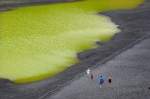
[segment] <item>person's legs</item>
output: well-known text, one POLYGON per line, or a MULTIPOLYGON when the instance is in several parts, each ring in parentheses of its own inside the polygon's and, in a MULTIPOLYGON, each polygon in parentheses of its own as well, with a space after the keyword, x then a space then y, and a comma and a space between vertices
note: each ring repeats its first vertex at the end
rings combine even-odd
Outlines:
POLYGON ((102 85, 100 83, 100 88, 102 88, 102 85))
POLYGON ((100 79, 100 84, 99 82, 100 85, 100 87, 101 89, 104 82, 104 79, 100 79))
POLYGON ((93 74, 91 72, 91 80, 95 79, 94 78, 93 74))

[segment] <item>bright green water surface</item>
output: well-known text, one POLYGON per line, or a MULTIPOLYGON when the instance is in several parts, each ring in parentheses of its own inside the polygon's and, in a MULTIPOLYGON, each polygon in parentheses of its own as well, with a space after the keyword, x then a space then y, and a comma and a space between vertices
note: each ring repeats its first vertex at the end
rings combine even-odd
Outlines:
POLYGON ((83 51, 90 48, 95 47, 95 41, 105 41, 110 39, 115 33, 119 32, 119 30, 115 24, 111 22, 111 21, 108 17, 96 14, 99 12, 110 10, 121 9, 129 9, 134 8, 143 2, 143 0, 87 0, 83 1, 69 3, 53 4, 37 6, 25 7, 20 8, 10 11, 4 12, 0 12, 0 72, 0 78, 5 78, 9 79, 18 83, 23 83, 40 80, 54 75, 62 71, 71 65, 77 62, 76 55, 77 52, 83 51))

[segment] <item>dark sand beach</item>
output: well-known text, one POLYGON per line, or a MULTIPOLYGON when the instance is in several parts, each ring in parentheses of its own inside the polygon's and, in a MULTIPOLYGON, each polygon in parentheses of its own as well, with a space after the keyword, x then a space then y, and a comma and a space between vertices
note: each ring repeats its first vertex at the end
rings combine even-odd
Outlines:
POLYGON ((38 5, 50 3, 57 3, 68 2, 72 2, 76 0, 12 0, 14 1, 8 0, 0 0, 0 11, 3 11, 10 10, 17 7, 27 6, 34 5, 38 5))
POLYGON ((121 32, 114 36, 113 39, 105 43, 100 47, 86 51, 87 52, 82 52, 78 54, 78 58, 80 59, 80 63, 74 65, 69 68, 68 69, 52 78, 47 79, 42 81, 28 84, 21 85, 17 85, 7 80, 0 80, 0 99, 96 99, 101 97, 103 99, 138 99, 149 99, 150 95, 150 91, 148 89, 150 86, 149 81, 150 83, 149 69, 150 61, 149 63, 150 55, 150 45, 149 47, 150 39, 149 33, 150 31, 150 20, 149 22, 150 14, 150 0, 146 0, 144 4, 137 8, 130 10, 113 11, 102 13, 105 15, 109 16, 116 24, 120 25, 121 32), (101 70, 105 73, 111 72, 116 82, 113 83, 112 88, 105 88, 99 89, 97 85, 93 82, 89 81, 84 75, 85 70, 90 67, 96 70, 101 70))

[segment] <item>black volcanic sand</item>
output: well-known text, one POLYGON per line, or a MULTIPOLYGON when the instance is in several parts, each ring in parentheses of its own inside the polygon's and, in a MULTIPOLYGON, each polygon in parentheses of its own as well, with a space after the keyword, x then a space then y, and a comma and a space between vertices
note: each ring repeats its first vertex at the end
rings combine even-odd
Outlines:
POLYGON ((92 69, 93 77, 95 79, 91 80, 87 75, 85 75, 74 80, 73 82, 68 85, 64 87, 59 91, 52 95, 47 95, 40 97, 43 99, 149 99, 150 97, 150 92, 147 88, 149 87, 150 83, 150 56, 150 35, 146 37, 139 39, 141 41, 130 48, 117 55, 113 58, 107 61, 105 64, 97 63, 97 68, 92 69), (112 79, 112 83, 110 84, 105 79, 105 82, 100 89, 99 83, 97 80, 97 75, 99 75, 99 73, 103 73, 107 78, 110 73, 111 73, 112 79))
POLYGON ((23 6, 38 5, 50 3, 59 3, 66 2, 70 2, 79 1, 77 0, 12 0, 14 1, 8 0, 0 0, 0 11, 12 10, 13 9, 17 7, 23 6))
POLYGON ((117 55, 126 50, 131 48, 134 45, 138 43, 142 40, 147 38, 149 36, 147 36, 150 30, 150 19, 149 21, 150 15, 150 0, 146 0, 144 4, 138 8, 131 10, 125 11, 127 10, 121 11, 114 11, 103 13, 105 15, 110 16, 115 23, 120 25, 122 32, 115 35, 113 39, 111 41, 107 42, 100 47, 99 47, 95 49, 91 49, 85 52, 82 52, 78 54, 78 58, 82 61, 78 64, 76 64, 72 66, 63 72, 59 74, 52 78, 47 79, 42 81, 29 84, 19 85, 17 85, 7 80, 0 79, 0 99, 45 99, 39 97, 43 97, 47 95, 49 96, 55 93, 65 86, 67 85, 84 74, 85 70, 90 67, 96 68, 94 66, 98 63, 104 64, 105 63, 111 59, 112 59, 117 55))

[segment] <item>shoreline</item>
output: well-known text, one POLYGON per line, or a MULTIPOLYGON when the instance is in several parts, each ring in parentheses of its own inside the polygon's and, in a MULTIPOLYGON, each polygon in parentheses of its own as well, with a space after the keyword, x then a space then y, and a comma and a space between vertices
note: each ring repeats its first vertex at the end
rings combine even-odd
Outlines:
POLYGON ((130 10, 118 11, 112 11, 104 13, 100 13, 102 14, 110 17, 114 23, 119 24, 122 31, 113 37, 113 39, 107 42, 100 47, 99 47, 95 49, 91 49, 87 51, 79 53, 78 56, 80 63, 72 66, 63 72, 59 74, 54 77, 41 81, 29 84, 20 85, 16 85, 6 80, 2 80, 0 81, 0 85, 5 86, 5 88, 0 86, 0 98, 5 99, 14 99, 18 98, 25 99, 38 99, 46 93, 49 92, 48 95, 50 95, 60 90, 60 89, 79 77, 85 73, 83 73, 87 68, 91 67, 94 68, 93 66, 97 64, 99 62, 103 63, 107 62, 107 58, 114 55, 114 53, 119 51, 119 53, 118 54, 122 52, 124 48, 128 47, 128 45, 133 43, 138 39, 146 35, 149 30, 150 23, 147 23, 146 19, 148 19, 150 14, 149 15, 150 7, 150 1, 148 0, 143 4, 143 5, 138 8, 130 10), (11 91, 15 93, 12 95, 11 91), (138 25, 137 22, 141 22, 138 25), (130 23, 131 19, 133 21, 130 23), (8 97, 12 96, 12 98, 8 97))
POLYGON ((9 3, 4 3, 1 0, 0 3, 0 11, 3 11, 12 10, 19 7, 29 6, 33 5, 32 6, 40 5, 49 4, 59 3, 62 3, 75 2, 80 0, 54 0, 56 1, 52 0, 31 0, 29 1, 23 0, 21 1, 15 2, 15 1, 10 3, 8 2, 9 3), (1 5, 1 2, 2 3, 1 5))

